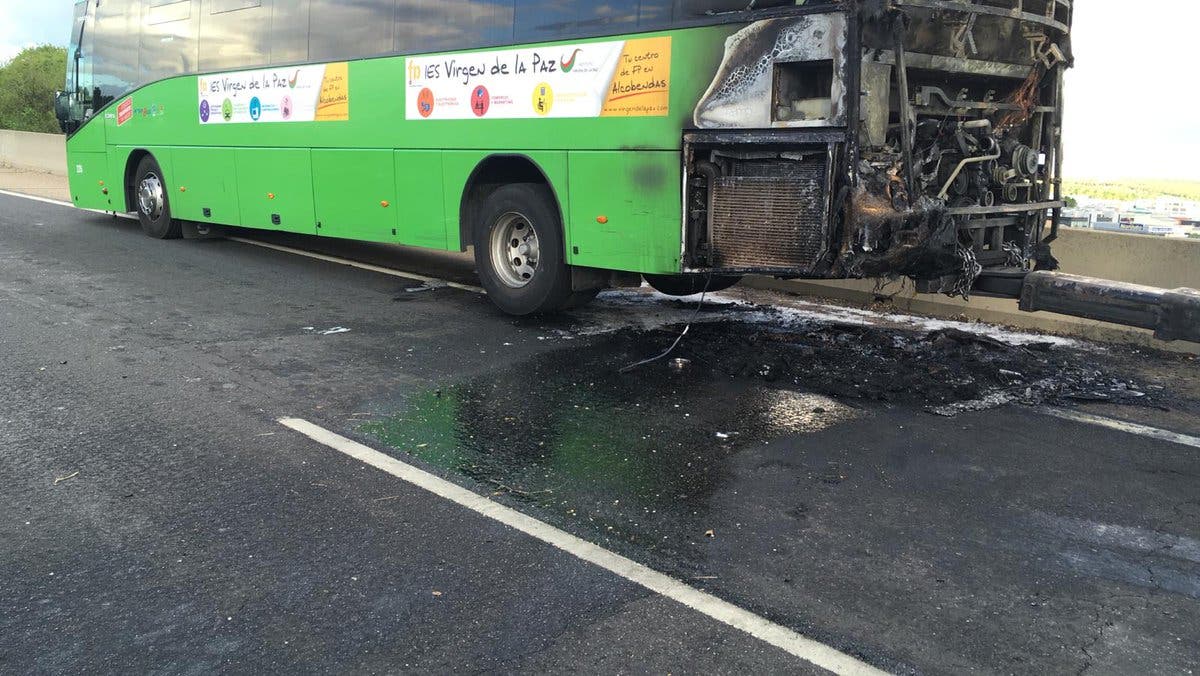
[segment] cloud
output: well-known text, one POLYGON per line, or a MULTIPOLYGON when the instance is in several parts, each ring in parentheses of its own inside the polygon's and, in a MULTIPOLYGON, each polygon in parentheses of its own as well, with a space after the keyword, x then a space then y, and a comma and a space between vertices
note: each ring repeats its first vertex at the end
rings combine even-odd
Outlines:
POLYGON ((22 50, 22 48, 16 45, 8 43, 0 43, 0 65, 6 64, 7 62, 22 50))

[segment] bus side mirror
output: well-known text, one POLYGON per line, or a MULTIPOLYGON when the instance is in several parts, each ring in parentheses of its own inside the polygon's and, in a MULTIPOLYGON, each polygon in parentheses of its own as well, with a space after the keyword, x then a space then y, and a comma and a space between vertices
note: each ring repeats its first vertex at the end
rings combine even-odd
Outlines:
POLYGON ((56 116, 60 122, 66 120, 69 112, 69 97, 66 91, 57 91, 55 94, 54 105, 54 109, 56 116))
POLYGON ((71 111, 72 97, 69 92, 61 91, 57 91, 55 95, 54 104, 54 110, 61 130, 65 133, 72 133, 78 125, 72 119, 71 111))

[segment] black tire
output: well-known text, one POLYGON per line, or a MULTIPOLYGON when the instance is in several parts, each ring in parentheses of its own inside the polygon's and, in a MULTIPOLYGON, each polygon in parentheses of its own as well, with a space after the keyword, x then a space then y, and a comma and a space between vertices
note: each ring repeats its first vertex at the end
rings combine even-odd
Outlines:
POLYGON ((716 292, 728 289, 742 281, 742 276, 693 274, 683 275, 654 275, 648 274, 643 276, 650 286, 661 293, 671 296, 688 296, 708 292, 716 292))
POLYGON ((503 185, 484 200, 474 232, 475 259, 482 285, 493 303, 506 313, 519 316, 556 312, 565 308, 576 299, 572 289, 570 269, 566 264, 562 223, 554 196, 546 185, 532 183, 503 185))
POLYGON ((176 239, 182 235, 182 227, 180 222, 171 217, 169 193, 162 170, 153 156, 147 155, 138 164, 131 189, 134 203, 142 229, 148 236, 158 239, 176 239), (157 179, 158 189, 156 197, 143 199, 143 189, 149 190, 147 186, 151 185, 157 179))

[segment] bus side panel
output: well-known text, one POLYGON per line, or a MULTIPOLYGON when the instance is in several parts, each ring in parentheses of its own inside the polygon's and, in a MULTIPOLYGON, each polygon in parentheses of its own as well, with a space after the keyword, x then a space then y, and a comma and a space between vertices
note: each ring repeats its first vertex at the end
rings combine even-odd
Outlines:
POLYGON ((680 272, 680 261, 682 222, 680 153, 672 151, 579 151, 569 153, 571 206, 568 235, 568 262, 574 265, 646 273, 671 274, 680 272))
POLYGON ((314 149, 311 154, 312 162, 316 219, 320 224, 319 235, 376 242, 395 242, 398 223, 393 150, 336 150, 314 149))
POLYGON ((73 203, 80 208, 106 210, 113 210, 109 201, 111 197, 121 198, 121 183, 109 184, 108 155, 103 152, 85 152, 73 151, 68 154, 68 182, 73 203), (106 189, 110 191, 109 195, 103 194, 106 189))
MULTIPOLYGON (((93 119, 67 141, 67 171, 69 187, 73 202, 80 208, 109 209, 108 198, 102 191, 107 187, 112 188, 108 168, 107 149, 105 145, 105 129, 101 119, 93 119)), ((116 184, 118 196, 120 193, 120 182, 116 184)))
POLYGON ((408 245, 440 249, 458 248, 457 226, 449 223, 446 218, 445 184, 443 177, 443 155, 441 151, 395 151, 394 155, 397 199, 396 207, 399 218, 399 242, 408 245))
POLYGON ((238 148, 235 152, 242 225, 247 227, 310 234, 317 234, 313 193, 312 163, 309 149, 238 148))
POLYGON ((241 218, 238 193, 235 151, 231 149, 203 148, 188 147, 172 149, 172 163, 175 180, 172 207, 173 216, 191 221, 237 225, 241 218))
POLYGON ((546 178, 557 199, 563 216, 565 241, 569 243, 570 223, 570 204, 568 186, 568 160, 566 151, 470 151, 444 151, 443 156, 443 171, 445 190, 445 202, 447 241, 451 243, 458 242, 461 204, 467 183, 475 169, 487 158, 496 155, 508 157, 519 156, 532 161, 546 178))

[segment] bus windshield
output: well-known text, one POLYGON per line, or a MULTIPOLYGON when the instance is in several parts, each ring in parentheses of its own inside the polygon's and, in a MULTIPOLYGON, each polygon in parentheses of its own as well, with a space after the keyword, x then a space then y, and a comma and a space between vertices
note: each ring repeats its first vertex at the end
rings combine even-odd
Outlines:
POLYGON ((56 102, 56 114, 63 131, 68 133, 79 127, 92 113, 91 106, 92 94, 91 90, 92 72, 87 25, 87 17, 90 0, 80 0, 75 3, 68 55, 65 85, 56 102))

